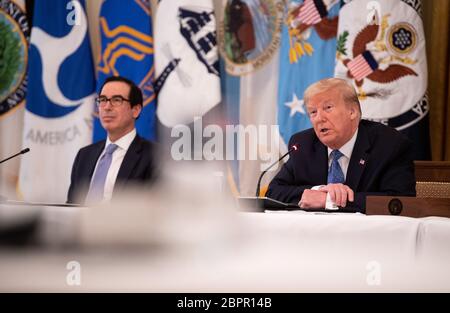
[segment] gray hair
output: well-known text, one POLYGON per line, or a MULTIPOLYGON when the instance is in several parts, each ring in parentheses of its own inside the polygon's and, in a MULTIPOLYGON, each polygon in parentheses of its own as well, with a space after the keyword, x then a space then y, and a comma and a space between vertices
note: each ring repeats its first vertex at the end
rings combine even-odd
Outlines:
POLYGON ((356 92, 352 85, 346 80, 339 78, 326 78, 315 83, 311 85, 305 90, 304 95, 304 103, 307 104, 312 97, 318 94, 326 91, 335 89, 340 91, 344 101, 347 104, 354 104, 358 108, 360 120, 362 115, 360 103, 356 92))

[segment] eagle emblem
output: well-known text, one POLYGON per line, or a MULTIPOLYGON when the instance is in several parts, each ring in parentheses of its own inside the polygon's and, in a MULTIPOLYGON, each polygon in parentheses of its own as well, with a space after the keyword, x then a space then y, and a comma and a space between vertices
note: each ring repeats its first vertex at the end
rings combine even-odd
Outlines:
POLYGON ((371 23, 365 26, 355 37, 352 49, 353 59, 349 58, 345 47, 348 34, 348 31, 344 31, 338 38, 337 58, 347 69, 346 77, 353 79, 358 90, 358 96, 360 100, 364 100, 368 97, 381 97, 385 96, 381 92, 368 93, 364 92, 363 86, 366 79, 377 83, 384 84, 391 83, 400 79, 406 76, 419 76, 409 65, 417 63, 417 61, 406 56, 402 56, 409 53, 415 48, 417 40, 417 33, 411 25, 407 23, 399 23, 390 27, 388 21, 390 14, 384 15, 380 24, 377 17, 380 15, 375 14, 371 23))
POLYGON ((311 34, 311 30, 314 29, 322 40, 328 40, 336 37, 338 26, 338 16, 330 17, 328 15, 329 9, 339 1, 334 0, 305 0, 303 3, 292 8, 288 12, 286 22, 290 39, 290 54, 289 52, 290 63, 296 63, 305 53, 310 56, 311 56, 314 50, 313 46, 308 41, 311 34))

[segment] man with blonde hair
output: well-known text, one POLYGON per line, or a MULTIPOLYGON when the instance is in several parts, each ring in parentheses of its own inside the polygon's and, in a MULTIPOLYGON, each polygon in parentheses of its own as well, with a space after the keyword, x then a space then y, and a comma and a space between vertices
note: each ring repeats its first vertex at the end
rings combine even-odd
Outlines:
POLYGON ((337 209, 342 208, 353 211, 365 212, 365 199, 367 195, 384 195, 415 196, 415 183, 414 166, 412 158, 412 142, 396 130, 382 124, 361 119, 361 107, 355 90, 347 81, 337 78, 327 78, 308 87, 304 94, 304 99, 309 117, 313 128, 295 134, 290 138, 289 146, 296 144, 301 148, 292 155, 269 185, 267 196, 288 203, 298 203, 299 207, 305 209, 316 208, 337 209))

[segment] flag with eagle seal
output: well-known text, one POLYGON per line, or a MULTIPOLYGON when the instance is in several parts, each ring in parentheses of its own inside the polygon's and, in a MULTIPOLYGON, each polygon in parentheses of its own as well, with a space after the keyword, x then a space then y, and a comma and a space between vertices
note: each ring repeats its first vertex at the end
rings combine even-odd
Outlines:
POLYGON ((427 66, 423 25, 421 15, 421 0, 381 0, 375 1, 361 0, 342 1, 339 17, 337 48, 337 59, 334 76, 351 80, 357 92, 361 105, 363 118, 380 122, 397 129, 404 133, 415 142, 414 159, 430 159, 430 151, 428 115, 429 110, 427 94, 427 66))

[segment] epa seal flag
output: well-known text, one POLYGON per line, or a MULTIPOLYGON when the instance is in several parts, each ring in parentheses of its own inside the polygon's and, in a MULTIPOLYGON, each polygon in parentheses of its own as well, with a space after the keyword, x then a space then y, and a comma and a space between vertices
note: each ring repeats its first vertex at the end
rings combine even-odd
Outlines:
POLYGON ((72 164, 78 149, 92 142, 92 111, 94 104, 95 79, 88 33, 88 25, 83 0, 67 0, 53 1, 35 0, 33 24, 29 54, 29 81, 26 108, 24 119, 23 147, 30 147, 31 151, 22 161, 20 169, 19 190, 26 201, 64 202, 66 198, 72 164))
POLYGON ((173 127, 178 124, 189 124, 194 121, 194 117, 199 117, 205 114, 220 102, 219 60, 216 33, 216 21, 214 13, 212 0, 161 0, 158 5, 155 28, 155 58, 156 78, 155 89, 158 95, 158 102, 157 115, 160 122, 167 127, 173 127))
MULTIPOLYGON (((0 148, 0 159, 3 159, 21 150, 24 107, 27 87, 27 79, 28 47, 30 30, 27 18, 25 12, 25 4, 23 0, 8 0, 4 1, 0 1, 0 148)), ((16 158, 9 161, 7 165, 0 166, 0 194, 6 195, 10 198, 15 198, 15 192, 18 176, 20 162, 20 158, 16 158)))
MULTIPOLYGON (((97 84, 97 93, 108 76, 123 76, 133 81, 143 91, 143 109, 136 123, 136 129, 140 136, 151 140, 155 139, 156 134, 155 129, 155 95, 153 87, 154 77, 152 23, 150 5, 150 0, 125 1, 121 0, 104 0, 100 12, 101 51, 97 66, 98 79, 97 84)), ((102 127, 98 118, 98 114, 94 114, 94 142, 106 138, 106 132, 102 127)))
POLYGON ((427 71, 424 31, 421 16, 421 0, 379 0, 375 1, 363 0, 344 1, 339 14, 337 57, 335 76, 351 80, 356 90, 361 104, 363 118, 381 122, 397 129, 409 136, 415 143, 414 159, 430 159, 429 129, 428 124, 427 71))
POLYGON ((286 144, 293 134, 311 126, 303 98, 303 93, 308 86, 320 80, 334 75, 336 46, 336 37, 338 24, 339 0, 311 0, 299 1, 290 1, 287 10, 282 35, 279 66, 280 70, 278 89, 278 124, 280 128, 280 134, 286 144))

